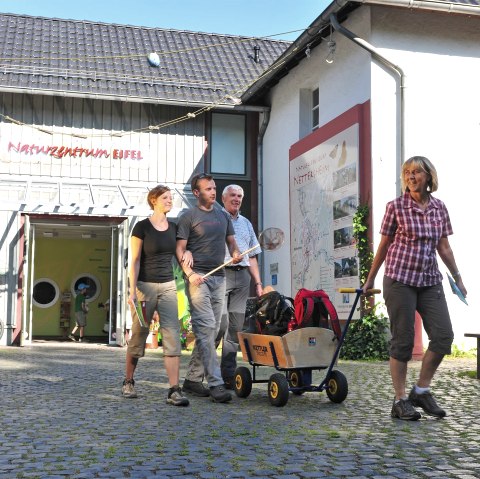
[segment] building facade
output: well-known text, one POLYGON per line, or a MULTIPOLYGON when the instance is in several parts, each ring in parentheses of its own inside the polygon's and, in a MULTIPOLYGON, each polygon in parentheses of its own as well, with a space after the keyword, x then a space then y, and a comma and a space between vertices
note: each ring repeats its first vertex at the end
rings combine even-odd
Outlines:
POLYGON ((128 239, 135 222, 149 215, 146 196, 150 188, 160 183, 169 185, 174 194, 173 219, 193 203, 189 183, 195 172, 210 172, 215 176, 220 194, 225 185, 234 182, 243 186, 246 192, 245 213, 257 225, 257 164, 259 127, 267 108, 240 105, 239 94, 285 50, 290 43, 241 37, 5 14, 0 16, 0 39, 2 74, 0 81, 0 177, 2 238, 0 242, 0 344, 28 344, 36 337, 65 337, 74 324, 72 304, 80 281, 88 284, 90 309, 87 335, 105 335, 109 343, 123 345, 126 314, 128 251, 128 239), (104 304, 108 299, 111 305, 106 328, 104 304))
MULTIPOLYGON (((337 293, 338 286, 359 286, 358 269, 355 265, 355 248, 351 240, 352 217, 358 205, 368 205, 371 211, 370 232, 374 251, 380 239, 379 230, 386 203, 400 194, 400 169, 403 161, 414 154, 429 157, 438 169, 440 185, 437 195, 448 207, 454 230, 450 241, 465 284, 470 293, 468 307, 450 292, 445 265, 439 260, 455 332, 455 343, 461 347, 475 346, 464 338, 464 333, 474 329, 478 304, 474 290, 476 274, 470 244, 472 224, 471 206, 479 169, 476 159, 480 124, 478 118, 480 95, 471 82, 480 67, 480 8, 478 3, 387 1, 333 2, 276 62, 287 65, 280 76, 274 66, 241 97, 244 103, 264 103, 271 107, 270 120, 263 140, 264 221, 288 231, 289 244, 265 257, 265 281, 275 281, 279 290, 294 294, 300 286, 325 289, 332 297, 340 314, 345 315, 349 311, 351 297, 337 293)), ((376 286, 381 288, 381 271, 376 286)))

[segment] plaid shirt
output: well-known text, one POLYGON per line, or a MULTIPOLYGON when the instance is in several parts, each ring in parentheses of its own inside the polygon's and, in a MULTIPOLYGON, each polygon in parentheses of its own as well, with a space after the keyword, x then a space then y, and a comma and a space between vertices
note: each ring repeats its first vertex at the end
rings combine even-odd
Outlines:
POLYGON ((443 202, 430 195, 430 201, 425 211, 421 211, 408 192, 387 204, 385 215, 382 222, 380 233, 387 236, 394 236, 393 241, 388 250, 385 262, 385 275, 393 279, 408 285, 416 287, 432 286, 440 283, 443 278, 439 270, 436 255, 436 249, 441 238, 452 234, 453 232, 447 209, 443 202))
MULTIPOLYGON (((259 244, 251 223, 247 218, 239 214, 235 217, 230 214, 225 208, 221 208, 227 213, 231 219, 235 230, 235 239, 239 250, 242 252, 259 244)), ((242 261, 234 266, 250 266, 249 258, 257 255, 261 253, 261 248, 259 246, 243 257, 242 261)), ((231 259, 228 248, 226 249, 225 262, 231 259)))

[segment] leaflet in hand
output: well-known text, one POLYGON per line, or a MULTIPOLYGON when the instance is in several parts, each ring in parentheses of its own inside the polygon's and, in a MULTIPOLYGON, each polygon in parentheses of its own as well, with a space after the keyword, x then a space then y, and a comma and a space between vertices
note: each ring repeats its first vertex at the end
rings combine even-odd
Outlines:
POLYGON ((468 304, 465 297, 451 276, 447 273, 447 276, 453 293, 457 295, 461 301, 463 301, 467 306, 468 304))

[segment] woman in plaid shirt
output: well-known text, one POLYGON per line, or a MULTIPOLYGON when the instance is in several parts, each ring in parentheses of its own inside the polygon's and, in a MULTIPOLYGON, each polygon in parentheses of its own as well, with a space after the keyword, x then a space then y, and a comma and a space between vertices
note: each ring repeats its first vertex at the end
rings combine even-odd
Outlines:
POLYGON ((403 163, 401 176, 403 195, 388 203, 381 227, 381 240, 368 277, 363 287, 365 291, 373 287, 375 278, 381 266, 385 261, 385 269, 383 285, 384 295, 391 326, 390 369, 395 395, 391 415, 396 418, 406 420, 418 420, 421 416, 414 406, 421 407, 427 414, 442 418, 447 413, 438 406, 430 391, 430 383, 444 356, 450 353, 453 340, 453 332, 442 284, 442 278, 436 258, 437 252, 451 273, 457 285, 466 297, 467 292, 455 262, 454 255, 447 237, 453 233, 447 209, 443 202, 431 196, 438 188, 437 172, 431 162, 425 157, 415 156, 403 163), (407 397, 406 388, 407 364, 413 355, 415 311, 421 315, 429 340, 429 346, 424 356, 418 381, 407 397))

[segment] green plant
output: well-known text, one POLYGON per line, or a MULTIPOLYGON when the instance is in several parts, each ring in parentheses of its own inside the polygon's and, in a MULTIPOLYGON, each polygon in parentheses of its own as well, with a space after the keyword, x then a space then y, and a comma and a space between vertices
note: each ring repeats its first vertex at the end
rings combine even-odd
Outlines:
POLYGON ((389 357, 388 351, 389 347, 389 342, 387 337, 387 333, 389 325, 388 319, 381 313, 377 313, 377 305, 374 305, 359 319, 351 323, 351 325, 346 335, 344 344, 341 350, 340 357, 344 359, 355 360, 387 360, 389 357))
POLYGON ((468 350, 464 350, 460 349, 457 345, 453 344, 451 350, 451 354, 446 357, 449 358, 475 358, 477 357, 477 353, 476 348, 468 350))
POLYGON ((368 236, 368 232, 369 224, 368 226, 369 209, 368 205, 359 205, 355 214, 353 217, 353 235, 355 239, 359 262, 359 275, 360 283, 362 284, 366 281, 373 259, 373 253, 372 253, 368 236))
MULTIPOLYGON (((352 323, 347 333, 340 355, 340 358, 354 360, 384 360, 388 359, 388 339, 387 335, 389 323, 387 318, 381 313, 377 312, 377 305, 373 304, 370 299, 365 297, 362 302, 361 309, 361 317, 352 323)), ((373 261, 373 257, 368 236, 368 227, 369 209, 368 205, 359 205, 353 219, 353 233, 356 243, 357 251, 359 262, 359 275, 360 283, 364 284, 368 276, 373 261)))

